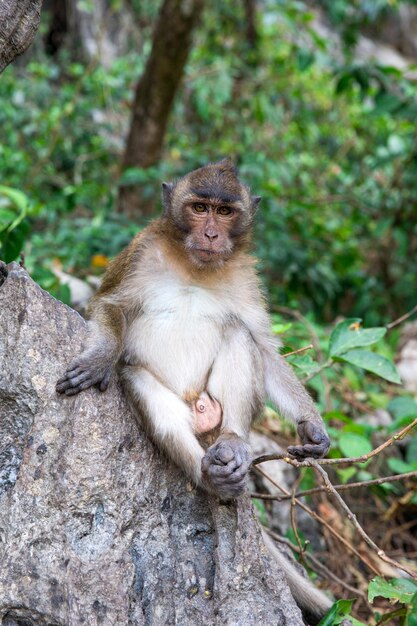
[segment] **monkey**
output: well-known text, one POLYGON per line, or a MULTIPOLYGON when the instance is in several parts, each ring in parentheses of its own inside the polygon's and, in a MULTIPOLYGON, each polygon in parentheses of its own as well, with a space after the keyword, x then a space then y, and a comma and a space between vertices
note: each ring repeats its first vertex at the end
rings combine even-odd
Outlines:
MULTIPOLYGON (((279 351, 281 344, 271 331, 271 324, 251 250, 251 232, 260 197, 252 195, 249 187, 239 179, 237 169, 228 158, 195 170, 176 181, 162 184, 163 213, 136 236, 126 248, 111 262, 98 291, 93 297, 88 309, 89 331, 86 348, 57 382, 56 391, 69 397, 94 385, 105 392, 116 369, 120 374, 125 393, 149 436, 185 473, 196 485, 226 501, 240 496, 245 490, 251 459, 248 437, 251 424, 268 398, 283 416, 295 422, 302 443, 288 447, 288 453, 297 459, 323 457, 331 445, 323 421, 311 398, 279 351), (208 446, 205 436, 214 432, 208 446)), ((317 595, 314 600, 325 613, 324 601, 320 603, 317 595)), ((297 593, 304 594, 304 580, 297 593)))

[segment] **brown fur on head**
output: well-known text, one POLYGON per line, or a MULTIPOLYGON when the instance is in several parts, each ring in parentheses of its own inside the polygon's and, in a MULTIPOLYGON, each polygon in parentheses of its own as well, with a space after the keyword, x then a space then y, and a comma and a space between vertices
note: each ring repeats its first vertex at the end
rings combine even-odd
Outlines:
POLYGON ((220 267, 230 258, 235 250, 247 244, 254 214, 261 198, 252 197, 249 188, 239 180, 235 166, 228 158, 216 163, 212 163, 191 172, 175 183, 163 183, 164 217, 177 232, 178 237, 182 240, 189 257, 193 264, 198 267, 220 267))

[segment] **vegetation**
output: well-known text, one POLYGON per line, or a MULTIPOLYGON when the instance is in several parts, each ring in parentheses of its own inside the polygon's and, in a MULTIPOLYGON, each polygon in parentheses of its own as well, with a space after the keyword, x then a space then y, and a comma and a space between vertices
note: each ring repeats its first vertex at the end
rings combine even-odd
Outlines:
MULTIPOLYGON (((0 257, 8 263, 23 253, 27 268, 43 287, 69 304, 71 295, 52 269, 57 262, 69 274, 82 278, 101 274, 106 264, 147 221, 143 215, 116 210, 120 187, 140 187, 141 199, 159 210, 159 184, 212 160, 230 156, 238 163, 242 177, 263 198, 254 243, 275 316, 275 331, 283 334, 287 352, 314 346, 289 358, 305 379, 320 404, 333 439, 332 458, 365 455, 417 417, 417 402, 401 388, 394 362, 399 324, 388 324, 416 305, 417 247, 417 90, 413 74, 355 58, 354 47, 364 21, 369 25, 399 7, 399 1, 320 2, 333 24, 333 38, 318 34, 311 5, 298 0, 258 1, 256 21, 248 27, 247 2, 209 3, 201 20, 169 121, 161 159, 150 167, 121 169, 135 84, 146 66, 155 11, 145 3, 131 3, 144 32, 142 45, 105 67, 98 58, 82 62, 63 47, 51 58, 39 43, 20 65, 9 66, 0 79, 0 172, 0 257), (392 417, 384 426, 363 416, 383 408, 392 417), (340 47, 335 33, 341 30, 340 47)), ((342 495, 376 543, 402 563, 417 550, 412 534, 417 501, 415 490, 417 437, 409 434, 401 446, 393 445, 374 462, 336 466, 330 476, 335 483, 367 482, 389 475, 408 475, 404 480, 378 483, 342 495)), ((348 572, 348 558, 326 533, 327 566, 361 595, 353 614, 371 624, 396 623, 412 626, 417 623, 417 587, 394 568, 376 570, 391 580, 376 578, 369 586, 369 601, 363 594, 372 573, 353 559, 348 572), (396 603, 394 610, 386 603, 376 610, 369 605, 377 595, 396 603)), ((352 608, 344 600, 322 624, 337 624, 352 608)), ((336 514, 331 499, 322 494, 309 497, 322 510, 336 514)), ((313 487, 314 468, 304 468, 300 490, 313 487)), ((354 597, 334 579, 331 586, 338 596, 354 597)), ((340 533, 350 536, 348 521, 339 515, 340 533)), ((48 17, 45 13, 41 36, 48 30, 48 17)), ((268 419, 260 424, 272 432, 268 419)), ((257 503, 266 513, 268 504, 257 503)), ((115 2, 111 10, 123 10, 115 2)), ((305 539, 297 534, 299 547, 305 539)))

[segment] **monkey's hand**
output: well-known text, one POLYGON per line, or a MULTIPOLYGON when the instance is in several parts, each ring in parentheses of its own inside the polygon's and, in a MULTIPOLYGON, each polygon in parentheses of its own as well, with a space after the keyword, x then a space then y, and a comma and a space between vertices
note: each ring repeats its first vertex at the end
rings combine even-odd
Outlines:
POLYGON ((86 351, 78 359, 74 361, 70 367, 61 378, 57 381, 56 388, 57 392, 69 396, 74 395, 96 384, 100 391, 105 391, 109 384, 114 368, 114 363, 107 358, 94 352, 86 351))
POLYGON ((309 457, 318 458, 325 456, 330 446, 330 440, 325 429, 324 425, 321 421, 311 420, 300 421, 297 427, 297 431, 301 439, 303 445, 299 446, 289 446, 287 450, 289 454, 299 460, 309 457))
POLYGON ((207 484, 209 490, 217 495, 222 499, 229 499, 236 498, 245 490, 248 472, 251 462, 251 457, 249 447, 241 438, 236 435, 224 435, 219 437, 216 443, 209 448, 202 460, 202 468, 203 478, 207 484))
POLYGON ((4 283, 8 275, 8 270, 6 264, 2 261, 0 261, 0 286, 4 283))

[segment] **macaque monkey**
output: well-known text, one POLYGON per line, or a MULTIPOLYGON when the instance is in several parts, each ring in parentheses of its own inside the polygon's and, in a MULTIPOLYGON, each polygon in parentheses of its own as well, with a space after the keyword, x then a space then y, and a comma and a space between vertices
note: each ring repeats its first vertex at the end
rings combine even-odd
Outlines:
POLYGON ((271 325, 252 258, 248 253, 251 241, 251 227, 260 198, 251 195, 249 188, 239 180, 236 169, 228 159, 193 171, 175 183, 163 183, 163 215, 148 226, 114 259, 89 307, 89 337, 86 349, 73 363, 57 384, 57 392, 70 396, 95 385, 104 392, 117 366, 127 394, 151 439, 199 486, 224 500, 237 497, 244 492, 251 460, 248 438, 251 423, 261 410, 266 398, 272 401, 282 415, 296 423, 301 445, 289 446, 288 453, 298 459, 325 456, 330 444, 323 422, 309 395, 278 351, 280 343, 271 333, 271 325), (207 448, 207 433, 213 435, 207 448))

